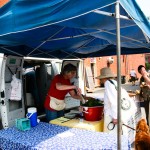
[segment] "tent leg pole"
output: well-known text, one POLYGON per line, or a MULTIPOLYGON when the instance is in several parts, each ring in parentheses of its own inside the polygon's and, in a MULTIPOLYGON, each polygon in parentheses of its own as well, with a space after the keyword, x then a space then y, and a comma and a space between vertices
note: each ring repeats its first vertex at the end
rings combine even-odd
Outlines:
POLYGON ((120 60, 121 54, 120 56, 121 51, 120 36, 120 7, 119 0, 117 0, 115 8, 116 14, 116 33, 117 37, 116 40, 117 56, 117 82, 118 84, 117 89, 118 87, 117 91, 118 89, 117 96, 118 105, 117 109, 118 111, 116 112, 118 112, 117 116, 118 120, 117 137, 117 144, 118 150, 121 150, 121 105, 120 101, 121 97, 121 87, 120 89, 121 85, 121 64, 120 60))

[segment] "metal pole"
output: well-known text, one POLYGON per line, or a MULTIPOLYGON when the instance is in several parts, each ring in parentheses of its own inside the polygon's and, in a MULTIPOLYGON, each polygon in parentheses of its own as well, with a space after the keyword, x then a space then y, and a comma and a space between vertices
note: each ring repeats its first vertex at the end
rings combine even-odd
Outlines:
POLYGON ((121 101, 120 103, 121 95, 121 73, 120 75, 121 70, 120 55, 121 48, 120 41, 120 13, 119 0, 118 2, 117 0, 115 9, 116 13, 116 33, 117 37, 116 41, 117 53, 117 82, 118 84, 117 89, 118 87, 117 91, 118 90, 117 94, 118 108, 117 107, 118 112, 117 116, 118 120, 117 137, 117 142, 118 150, 121 150, 121 101))
MULTIPOLYGON (((99 10, 94 10, 93 12, 97 13, 98 14, 107 15, 105 16, 110 16, 114 17, 114 13, 107 12, 99 10)), ((121 15, 120 16, 121 19, 132 20, 130 17, 121 15)))

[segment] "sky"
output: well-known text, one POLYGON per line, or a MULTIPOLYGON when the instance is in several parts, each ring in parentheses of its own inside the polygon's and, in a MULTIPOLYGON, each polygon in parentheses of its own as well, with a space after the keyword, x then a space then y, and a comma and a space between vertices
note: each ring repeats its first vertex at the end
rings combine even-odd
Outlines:
POLYGON ((150 0, 136 0, 138 4, 141 8, 141 9, 147 17, 150 17, 150 0))

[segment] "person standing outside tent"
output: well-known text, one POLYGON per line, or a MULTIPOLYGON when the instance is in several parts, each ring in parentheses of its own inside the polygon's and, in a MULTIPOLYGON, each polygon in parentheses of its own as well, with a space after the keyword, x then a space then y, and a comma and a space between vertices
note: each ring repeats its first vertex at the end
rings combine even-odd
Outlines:
POLYGON ((116 85, 117 85, 117 81, 113 79, 117 76, 112 73, 111 69, 106 67, 107 68, 102 68, 100 71, 100 76, 99 76, 95 78, 100 79, 100 82, 104 84, 105 89, 104 94, 104 132, 108 132, 117 133, 117 128, 116 124, 118 123, 117 114, 117 92, 115 88, 114 89, 114 85, 110 82, 110 80, 116 85), (113 129, 114 130, 110 130, 109 128, 109 125, 111 122, 115 125, 113 129))
MULTIPOLYGON (((106 67, 107 68, 103 68, 99 71, 101 72, 100 76, 99 76, 95 78, 100 79, 101 82, 104 83, 105 90, 104 93, 104 132, 114 133, 117 134, 117 126, 118 122, 117 115, 118 100, 117 91, 117 82, 114 78, 116 77, 116 75, 112 73, 111 69, 106 67)), ((128 120, 130 120, 135 114, 135 113, 137 109, 134 102, 133 101, 129 96, 129 95, 125 89, 121 88, 121 102, 122 122, 123 123, 127 124, 128 120)), ((126 127, 122 127, 123 133, 124 135, 128 135, 128 128, 126 127)))
POLYGON ((130 72, 130 76, 132 84, 133 85, 135 85, 136 78, 137 78, 136 72, 133 68, 130 72))
POLYGON ((51 120, 55 119, 64 115, 65 102, 64 99, 66 94, 69 93, 73 98, 78 99, 82 101, 81 94, 81 89, 76 86, 71 84, 70 79, 71 79, 76 76, 77 69, 74 65, 70 64, 66 64, 68 65, 65 65, 61 73, 55 76, 52 81, 46 97, 44 105, 46 112, 46 118, 48 122, 51 120))
POLYGON ((140 79, 140 90, 141 88, 140 93, 140 97, 142 97, 144 101, 144 107, 146 115, 147 124, 149 125, 149 109, 150 95, 150 74, 148 73, 143 65, 139 65, 138 68, 138 72, 142 75, 140 79))

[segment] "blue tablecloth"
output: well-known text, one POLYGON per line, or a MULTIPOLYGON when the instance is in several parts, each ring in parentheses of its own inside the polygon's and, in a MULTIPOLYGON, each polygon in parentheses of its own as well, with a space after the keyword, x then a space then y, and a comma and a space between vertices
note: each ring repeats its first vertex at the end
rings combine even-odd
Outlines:
MULTIPOLYGON (((34 127, 27 131, 21 131, 16 128, 17 127, 12 127, 5 130, 0 130, 0 148, 3 150, 15 150, 17 149, 22 150, 20 149, 27 150, 117 150, 117 139, 116 135, 104 133, 102 132, 97 132, 80 129, 64 127, 56 125, 41 122, 35 127, 34 127)), ((126 137, 122 137, 122 150, 128 150, 131 148, 129 143, 126 137)))

